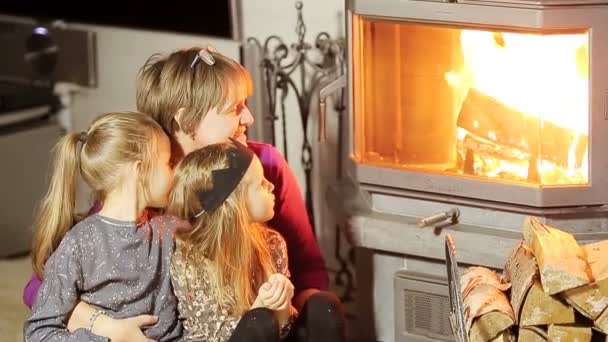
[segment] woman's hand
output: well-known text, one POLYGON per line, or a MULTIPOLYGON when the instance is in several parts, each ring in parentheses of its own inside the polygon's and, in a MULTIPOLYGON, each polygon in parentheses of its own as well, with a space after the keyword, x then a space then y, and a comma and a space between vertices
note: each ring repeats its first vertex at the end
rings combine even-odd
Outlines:
MULTIPOLYGON (((147 342, 154 341, 149 339, 143 334, 142 329, 147 326, 153 325, 157 323, 159 317, 148 315, 143 315, 122 319, 115 319, 101 313, 95 320, 92 328, 92 332, 97 335, 107 337, 116 342, 126 341, 147 342)), ((95 314, 96 310, 93 306, 81 301, 76 306, 71 314, 67 323, 67 329, 71 332, 81 328, 88 329, 90 323, 91 317, 95 314)))
POLYGON ((150 315, 143 315, 122 319, 114 319, 104 315, 100 315, 95 322, 92 332, 97 335, 109 337, 112 342, 126 342, 130 341, 139 342, 154 342, 145 336, 142 331, 144 327, 153 325, 158 322, 158 317, 150 315))

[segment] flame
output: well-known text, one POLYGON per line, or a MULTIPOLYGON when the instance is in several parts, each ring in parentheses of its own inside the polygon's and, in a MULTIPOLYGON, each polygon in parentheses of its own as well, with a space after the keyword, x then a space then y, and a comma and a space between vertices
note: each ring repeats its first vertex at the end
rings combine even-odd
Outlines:
MULTIPOLYGON (((488 131, 474 143, 467 141, 468 132, 458 132, 458 146, 462 156, 466 149, 475 148, 474 159, 474 174, 492 178, 527 181, 545 185, 568 184, 586 184, 588 180, 588 159, 589 107, 589 82, 588 33, 549 34, 503 33, 475 30, 461 30, 460 41, 464 62, 462 70, 453 70, 445 74, 445 79, 453 89, 459 104, 457 109, 459 113, 465 98, 471 89, 488 96, 502 104, 537 120, 540 128, 536 141, 542 141, 548 121, 574 137, 569 145, 555 147, 568 156, 567 165, 561 165, 548 157, 543 149, 536 155, 521 146, 528 147, 532 143, 524 140, 513 141, 514 145, 520 146, 518 151, 500 146, 497 137, 498 132, 488 131), (538 173, 535 179, 534 171, 538 173)), ((473 123, 474 129, 479 129, 479 123, 476 119, 473 123)))

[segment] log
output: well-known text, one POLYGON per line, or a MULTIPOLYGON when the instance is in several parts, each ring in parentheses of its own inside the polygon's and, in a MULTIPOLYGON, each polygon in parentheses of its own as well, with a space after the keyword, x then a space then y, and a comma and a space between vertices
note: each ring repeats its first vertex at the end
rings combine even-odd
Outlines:
POLYGON ((568 325, 557 325, 553 324, 548 326, 548 340, 552 342, 590 342, 592 337, 592 328, 584 326, 568 325))
POLYGON ((493 339, 488 342, 515 342, 516 338, 514 334, 511 330, 512 329, 507 329, 502 332, 497 336, 493 339))
POLYGON ((518 342, 546 342, 548 338, 547 333, 543 330, 538 327, 529 326, 531 327, 519 327, 518 342))
POLYGON ((511 282, 511 291, 510 302, 513 309, 516 320, 516 323, 519 322, 522 304, 528 291, 533 284, 535 276, 538 274, 538 269, 531 250, 523 241, 516 246, 507 261, 504 269, 505 281, 511 282))
POLYGON ((526 296, 521 310, 519 323, 520 327, 525 326, 556 324, 567 324, 575 322, 575 316, 573 308, 560 300, 558 296, 550 295, 544 292, 541 283, 536 277, 526 296))
POLYGON ((498 341, 503 341, 506 337, 505 332, 508 332, 510 327, 514 325, 514 318, 501 311, 491 311, 480 316, 473 321, 469 334, 470 342, 484 342, 497 340, 498 341))
POLYGON ((585 245, 583 247, 587 257, 587 261, 591 268, 592 274, 595 282, 565 291, 564 296, 567 302, 583 315, 595 321, 599 316, 608 306, 608 240, 598 242, 585 245))
POLYGON ((460 281, 462 291, 464 296, 477 285, 484 284, 491 285, 503 291, 507 291, 510 287, 510 283, 503 283, 498 275, 495 271, 485 267, 477 266, 472 266, 465 269, 461 276, 460 281))
POLYGON ((578 244, 572 234, 560 230, 543 223, 535 218, 527 217, 524 222, 523 232, 526 243, 532 250, 538 265, 543 290, 548 294, 555 294, 567 290, 591 283, 593 280, 591 269, 586 259, 585 251, 578 244))
POLYGON ((465 315, 465 325, 467 333, 472 341, 487 341, 498 336, 504 330, 515 324, 515 318, 507 296, 502 292, 509 288, 510 284, 502 284, 496 272, 484 267, 474 266, 466 269, 460 279, 465 315))

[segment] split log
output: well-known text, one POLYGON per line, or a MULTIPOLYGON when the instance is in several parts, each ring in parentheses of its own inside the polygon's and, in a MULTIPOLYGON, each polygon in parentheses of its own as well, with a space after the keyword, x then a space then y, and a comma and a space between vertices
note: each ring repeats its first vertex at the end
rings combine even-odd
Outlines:
POLYGON ((593 277, 596 282, 565 291, 564 296, 567 302, 583 315, 595 321, 599 316, 608 306, 608 240, 606 240, 582 246, 587 256, 587 261, 591 268, 593 277))
POLYGON ((548 332, 548 340, 552 342, 590 342, 592 337, 592 330, 590 327, 571 325, 553 325, 549 325, 548 332))
POLYGON ((522 303, 531 286, 533 285, 535 276, 538 274, 538 269, 531 250, 528 246, 522 242, 516 246, 506 263, 504 269, 505 281, 511 282, 511 295, 510 302, 513 309, 517 324, 519 321, 522 303))
POLYGON ((462 291, 464 295, 470 290, 476 286, 481 284, 485 284, 494 286, 502 291, 505 291, 509 289, 510 285, 509 283, 503 283, 498 275, 495 271, 485 267, 477 266, 472 266, 465 269, 461 276, 460 281, 462 291))
POLYGON ((531 327, 520 327, 519 329, 518 342, 547 342, 548 338, 547 332, 538 327, 529 326, 531 327))
POLYGON ((496 272, 487 268, 474 266, 466 269, 460 279, 463 296, 463 300, 467 333, 472 342, 482 341, 486 342, 498 337, 505 330, 514 325, 515 318, 507 296, 502 291, 509 288, 509 284, 502 284, 496 272))
POLYGON ((469 334, 469 338, 471 342, 502 341, 507 338, 506 332, 508 332, 510 327, 514 325, 514 318, 501 311, 491 311, 480 316, 473 321, 469 334))
POLYGON ((533 283, 526 296, 521 310, 519 324, 521 326, 547 325, 550 324, 569 324, 575 322, 575 318, 574 309, 570 306, 563 302, 556 296, 545 293, 539 280, 535 278, 533 283))
POLYGON ((528 217, 524 222, 523 232, 525 241, 532 250, 539 268, 541 281, 543 290, 548 294, 554 294, 593 282, 591 270, 585 256, 585 252, 578 244, 572 234, 560 230, 543 223, 535 218, 528 217))
POLYGON ((516 340, 515 336, 511 329, 507 329, 500 333, 498 336, 488 342, 515 342, 516 340))

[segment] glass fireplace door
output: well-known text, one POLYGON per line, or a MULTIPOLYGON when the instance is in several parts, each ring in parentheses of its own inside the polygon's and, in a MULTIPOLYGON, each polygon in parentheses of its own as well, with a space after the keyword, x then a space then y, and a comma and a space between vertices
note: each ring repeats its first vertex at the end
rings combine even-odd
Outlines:
POLYGON ((352 53, 353 73, 354 156, 357 162, 378 166, 539 186, 589 184, 589 32, 580 30, 531 32, 496 31, 428 24, 378 20, 356 15, 353 19, 352 53))

